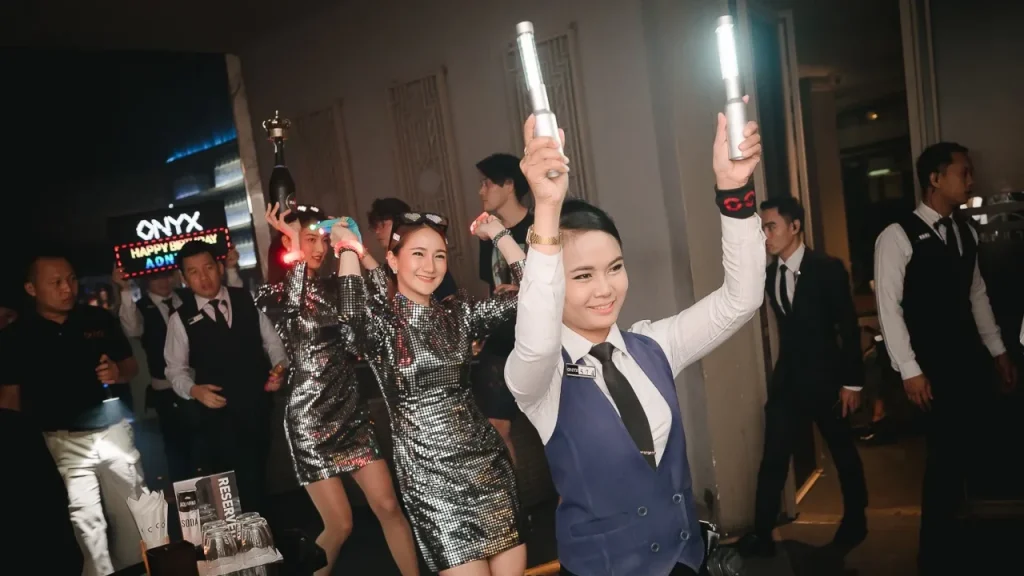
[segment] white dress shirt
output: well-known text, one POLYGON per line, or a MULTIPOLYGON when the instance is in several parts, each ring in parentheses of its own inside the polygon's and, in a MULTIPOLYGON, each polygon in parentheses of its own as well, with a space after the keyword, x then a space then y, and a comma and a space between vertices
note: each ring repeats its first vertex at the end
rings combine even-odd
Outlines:
MULTIPOLYGON (((781 294, 780 290, 781 282, 781 266, 786 265, 787 296, 792 307, 794 301, 796 286, 800 276, 800 269, 806 250, 806 245, 802 242, 786 261, 779 257, 776 262, 777 272, 775 280, 774 292, 776 300, 779 304, 781 309, 781 294)), ((862 390, 862 386, 844 386, 844 388, 853 391, 858 391, 862 390)))
MULTIPOLYGON (((910 343, 910 336, 903 318, 902 301, 906 268, 912 256, 913 250, 910 240, 900 224, 891 224, 877 237, 875 249, 875 290, 880 325, 894 369, 898 370, 904 380, 923 374, 910 343)), ((994 357, 1006 352, 988 297, 986 286, 976 261, 970 293, 973 314, 981 339, 994 357)), ((945 226, 937 226, 940 215, 928 206, 921 203, 914 212, 945 241, 948 232, 945 226)), ((963 246, 958 227, 954 224, 953 228, 958 247, 962 254, 963 246)), ((976 243, 977 235, 972 228, 972 234, 976 243)))
MULTIPOLYGON (((593 381, 615 407, 603 377, 601 363, 588 354, 593 344, 561 323, 566 283, 561 254, 551 255, 532 250, 528 254, 519 294, 515 347, 505 366, 505 380, 520 407, 534 426, 545 445, 552 436, 557 420, 564 366, 561 353, 563 346, 574 362, 582 358, 598 372, 593 381)), ((744 220, 722 217, 724 282, 722 286, 679 314, 654 322, 644 320, 633 325, 629 331, 650 337, 662 347, 676 376, 688 365, 700 359, 733 334, 756 313, 763 301, 766 257, 760 219, 755 216, 744 220)), ((656 462, 661 462, 671 427, 671 411, 663 396, 627 351, 618 326, 612 326, 606 341, 615 346, 612 361, 632 386, 647 416, 654 441, 656 462)))
MULTIPOLYGON (((131 338, 140 338, 145 330, 142 314, 133 300, 131 291, 122 291, 119 312, 120 323, 126 335, 131 338)), ((166 323, 170 315, 170 310, 164 301, 169 298, 175 310, 182 305, 182 301, 176 292, 172 291, 168 297, 163 297, 147 291, 141 297, 151 299, 166 323)), ((165 390, 171 388, 170 382, 166 379, 153 377, 151 385, 156 390, 165 390)))
MULTIPOLYGON (((806 249, 805 245, 801 242, 798 248, 792 253, 788 259, 784 261, 780 258, 777 259, 777 271, 781 272, 781 265, 786 265, 787 297, 791 305, 792 305, 795 294, 795 289, 800 273, 800 268, 806 249)), ((781 305, 782 302, 780 289, 781 281, 781 274, 777 273, 775 280, 774 292, 776 300, 781 305)))
MULTIPOLYGON (((193 371, 189 365, 189 340, 180 314, 176 314, 169 319, 164 352, 166 367, 165 374, 178 395, 186 399, 191 399, 190 390, 196 384, 193 371)), ((271 364, 288 366, 287 356, 284 346, 272 323, 262 312, 258 311, 260 333, 264 351, 268 354, 271 364)), ((219 306, 230 328, 232 324, 232 312, 227 288, 222 287, 216 298, 220 300, 219 306)), ((198 295, 194 295, 198 310, 215 320, 215 313, 211 300, 198 295)))

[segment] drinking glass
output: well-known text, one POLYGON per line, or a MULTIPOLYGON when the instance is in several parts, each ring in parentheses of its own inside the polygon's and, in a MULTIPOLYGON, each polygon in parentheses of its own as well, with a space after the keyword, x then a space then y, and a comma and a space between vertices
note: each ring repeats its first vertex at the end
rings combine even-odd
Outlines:
POLYGON ((204 535, 209 531, 215 529, 225 527, 228 523, 223 520, 216 520, 203 524, 201 530, 204 535))
POLYGON ((225 527, 210 529, 204 536, 204 549, 205 557, 207 562, 212 562, 232 557, 238 553, 235 535, 232 529, 225 527))
POLYGON ((274 549, 274 544, 273 537, 266 520, 262 518, 253 518, 243 523, 241 528, 240 551, 246 551, 256 549, 274 549))

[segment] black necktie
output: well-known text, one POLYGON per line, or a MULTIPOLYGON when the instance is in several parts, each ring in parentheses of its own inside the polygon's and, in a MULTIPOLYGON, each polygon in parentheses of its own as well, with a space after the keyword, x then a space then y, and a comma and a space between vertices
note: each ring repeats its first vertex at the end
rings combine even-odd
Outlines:
POLYGON ((214 318, 216 323, 226 328, 229 327, 226 318, 222 312, 219 305, 222 301, 216 298, 209 301, 213 307, 214 311, 214 318))
POLYGON ((649 421, 635 392, 625 376, 617 369, 612 361, 612 353, 615 347, 610 343, 606 342, 596 345, 591 350, 589 354, 601 362, 604 380, 614 403, 617 408, 624 425, 636 445, 650 466, 656 468, 654 444, 649 421))
POLYGON ((162 300, 164 304, 168 309, 168 316, 175 314, 176 309, 173 303, 173 298, 167 298, 162 300))
POLYGON ((959 260, 961 255, 957 243, 957 239, 953 227, 952 217, 945 217, 938 220, 937 225, 938 226, 945 231, 945 242, 947 251, 955 260, 959 260))
POLYGON ((779 273, 780 277, 779 282, 779 293, 780 303, 783 311, 786 316, 791 315, 791 302, 788 292, 787 271, 788 269, 784 263, 779 268, 779 273))

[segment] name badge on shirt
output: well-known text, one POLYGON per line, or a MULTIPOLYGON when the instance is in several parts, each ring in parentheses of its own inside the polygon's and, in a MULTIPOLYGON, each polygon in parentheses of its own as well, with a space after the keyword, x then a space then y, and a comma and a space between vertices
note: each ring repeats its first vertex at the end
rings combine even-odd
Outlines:
POLYGON ((595 379, 597 375, 596 368, 591 366, 582 365, 567 363, 565 366, 565 374, 568 376, 573 377, 595 379))
POLYGON ((193 325, 202 320, 203 318, 203 314, 199 313, 188 320, 189 325, 193 325))

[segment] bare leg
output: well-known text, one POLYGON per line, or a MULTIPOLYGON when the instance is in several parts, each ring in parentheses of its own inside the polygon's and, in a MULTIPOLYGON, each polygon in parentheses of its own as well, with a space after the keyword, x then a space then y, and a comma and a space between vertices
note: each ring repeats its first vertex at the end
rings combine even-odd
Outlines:
POLYGON ((315 576, 329 576, 342 546, 352 532, 352 510, 340 477, 334 477, 316 482, 307 485, 306 489, 319 513, 325 528, 316 540, 316 544, 325 551, 327 558, 327 566, 316 572, 315 576))
MULTIPOLYGON (((488 560, 473 561, 445 570, 439 571, 439 576, 492 576, 489 566, 488 560)), ((521 576, 521 572, 516 576, 521 576)))
POLYGON ((376 460, 352 474, 353 478, 363 491, 372 510, 378 518, 394 560, 403 576, 417 576, 419 572, 418 558, 410 526, 398 502, 393 486, 388 466, 384 460, 376 460))
POLYGON ((527 567, 527 558, 526 545, 522 544, 518 546, 495 555, 489 558, 490 574, 493 576, 521 576, 525 571, 527 567))
POLYGON ((511 438, 511 421, 509 420, 490 418, 489 421, 492 425, 499 433, 506 445, 514 466, 515 466, 517 462, 515 448, 511 438))

